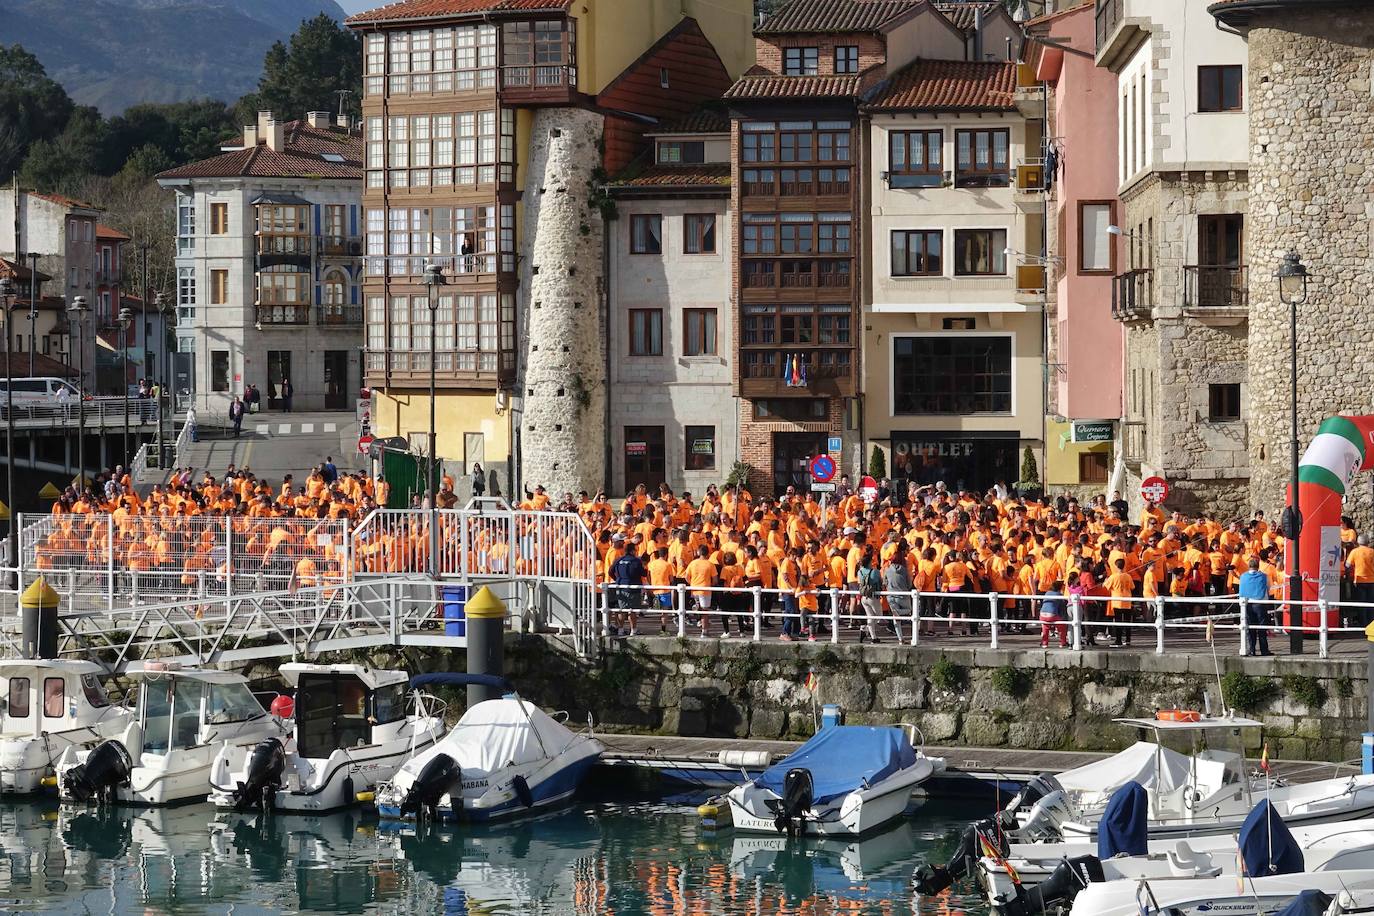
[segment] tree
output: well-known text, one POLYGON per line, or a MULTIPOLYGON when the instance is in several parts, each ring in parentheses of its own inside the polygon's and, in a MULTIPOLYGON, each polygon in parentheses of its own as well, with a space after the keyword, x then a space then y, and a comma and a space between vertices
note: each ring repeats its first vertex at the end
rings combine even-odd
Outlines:
POLYGON ((887 475, 886 461, 885 456, 881 448, 876 444, 874 444, 869 461, 868 471, 868 475, 879 481, 887 475))
POLYGON ((105 123, 95 108, 82 106, 74 111, 60 134, 52 140, 39 140, 31 145, 21 171, 21 180, 26 186, 46 190, 69 190, 84 177, 97 171, 102 149, 108 133, 105 123))
POLYGON ((20 166, 28 156, 32 145, 40 141, 54 140, 61 134, 73 112, 74 104, 62 87, 48 76, 36 56, 16 44, 11 46, 0 45, 0 175, 8 175, 20 166))
POLYGON ((256 92, 243 97, 235 108, 242 123, 252 123, 257 110, 271 109, 281 119, 298 118, 310 111, 336 111, 338 104, 336 91, 350 91, 349 111, 358 113, 361 90, 362 38, 324 13, 304 22, 287 43, 277 42, 265 53, 262 77, 256 92))
POLYGON ((165 104, 144 104, 133 106, 109 121, 110 136, 101 173, 114 175, 123 167, 129 157, 144 146, 154 146, 166 156, 170 167, 205 158, 216 154, 222 141, 238 130, 238 124, 228 106, 221 101, 209 99, 165 104))

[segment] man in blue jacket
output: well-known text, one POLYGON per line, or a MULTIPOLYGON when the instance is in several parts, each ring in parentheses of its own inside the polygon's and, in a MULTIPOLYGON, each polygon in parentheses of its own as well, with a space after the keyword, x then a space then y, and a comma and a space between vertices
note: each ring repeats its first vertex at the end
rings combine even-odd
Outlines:
MULTIPOLYGON (((1247 654, 1251 656, 1270 656, 1267 627, 1271 625, 1271 611, 1268 605, 1253 603, 1247 605, 1246 614, 1248 627, 1247 654)), ((1239 578, 1239 596, 1252 601, 1267 601, 1270 596, 1271 583, 1267 574, 1261 570, 1258 558, 1250 558, 1247 571, 1239 578)))
MULTIPOLYGON (((644 585, 648 577, 647 571, 639 554, 638 536, 634 541, 623 548, 626 552, 612 563, 611 575, 616 587, 613 594, 615 608, 626 613, 616 614, 611 635, 633 635, 635 628, 635 614, 641 609, 644 592, 639 586, 644 585)), ((623 544, 623 536, 617 534, 612 542, 619 541, 623 544)))

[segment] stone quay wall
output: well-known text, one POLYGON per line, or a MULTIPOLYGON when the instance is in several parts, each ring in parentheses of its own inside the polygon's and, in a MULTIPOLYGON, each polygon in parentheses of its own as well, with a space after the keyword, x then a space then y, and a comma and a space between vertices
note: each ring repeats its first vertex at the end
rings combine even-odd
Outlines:
MULTIPOLYGON (((1363 414, 1374 412, 1370 365, 1374 357, 1374 324, 1369 319, 1374 270, 1374 111, 1371 69, 1374 64, 1374 8, 1354 4, 1281 8, 1250 17, 1247 92, 1250 115, 1250 202, 1246 223, 1246 246, 1250 269, 1249 361, 1251 492, 1255 504, 1281 506, 1290 469, 1290 308, 1279 301, 1273 275, 1285 250, 1296 250, 1312 273, 1307 301, 1299 307, 1298 337, 1299 435, 1308 442, 1322 419, 1336 413, 1363 414)), ((1347 496, 1347 511, 1367 527, 1373 519, 1370 486, 1357 483, 1347 496)))
MULTIPOLYGON (((566 710, 575 724, 593 716, 600 730, 730 738, 805 738, 813 732, 816 703, 839 703, 849 724, 916 724, 930 744, 1113 752, 1135 740, 1132 730, 1111 723, 1117 716, 1153 716, 1159 708, 1204 709, 1204 692, 1217 711, 1218 681, 1212 656, 1093 650, 1081 652, 960 648, 954 645, 929 646, 794 644, 642 637, 615 642, 593 663, 580 658, 559 637, 510 634, 506 644, 507 675, 524 695, 545 707, 566 710), (816 696, 802 684, 809 670, 820 678, 816 696)), ((1365 660, 1245 659, 1224 654, 1217 659, 1233 706, 1265 722, 1272 756, 1336 762, 1358 759, 1366 718, 1365 660)), ((372 655, 370 661, 420 671, 465 669, 462 651, 409 649, 372 655)))

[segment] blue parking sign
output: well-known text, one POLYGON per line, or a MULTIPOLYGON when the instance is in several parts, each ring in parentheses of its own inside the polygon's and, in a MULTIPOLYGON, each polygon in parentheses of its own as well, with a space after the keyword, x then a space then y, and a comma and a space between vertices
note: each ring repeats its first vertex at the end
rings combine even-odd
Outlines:
POLYGON ((837 453, 842 451, 842 441, 841 437, 835 436, 831 436, 828 440, 828 451, 832 453, 837 453))

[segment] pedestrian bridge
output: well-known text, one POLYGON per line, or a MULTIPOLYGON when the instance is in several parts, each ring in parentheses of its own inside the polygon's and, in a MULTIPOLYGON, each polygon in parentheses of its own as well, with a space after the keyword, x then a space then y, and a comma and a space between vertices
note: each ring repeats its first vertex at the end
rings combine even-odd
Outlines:
POLYGON ((133 429, 157 425, 160 417, 159 405, 155 400, 147 399, 102 398, 87 400, 81 407, 75 402, 64 404, 52 401, 29 405, 14 405, 11 410, 0 396, 0 421, 7 421, 11 416, 16 430, 74 430, 81 428, 91 431, 122 429, 126 424, 133 429))
POLYGON ((570 632, 579 651, 591 651, 596 613, 596 547, 590 531, 576 514, 514 510, 500 499, 484 499, 454 510, 377 510, 352 527, 347 520, 208 516, 20 515, 20 557, 0 620, 0 642, 7 654, 18 655, 22 620, 16 596, 40 577, 59 594, 60 655, 96 659, 113 671, 137 668, 147 657, 208 665, 274 657, 307 658, 326 651, 412 645, 464 647, 466 637, 448 634, 443 607, 486 585, 508 604, 513 629, 570 632), (439 547, 431 563, 431 525, 439 547))

